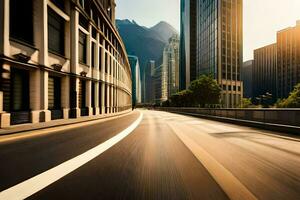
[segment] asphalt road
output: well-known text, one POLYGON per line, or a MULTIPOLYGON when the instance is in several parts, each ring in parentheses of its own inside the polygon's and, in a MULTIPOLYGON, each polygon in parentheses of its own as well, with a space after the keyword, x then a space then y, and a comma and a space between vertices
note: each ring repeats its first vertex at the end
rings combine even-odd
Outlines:
POLYGON ((280 136, 271 132, 174 114, 164 112, 143 110, 134 112, 125 116, 100 123, 60 131, 49 134, 44 134, 5 141, 0 141, 0 191, 4 191, 24 181, 28 182, 34 177, 84 153, 111 139, 116 137, 139 118, 140 112, 144 114, 141 123, 125 138, 90 161, 75 169, 50 185, 34 193, 29 199, 156 199, 274 199, 300 200, 300 139, 290 136, 280 136))

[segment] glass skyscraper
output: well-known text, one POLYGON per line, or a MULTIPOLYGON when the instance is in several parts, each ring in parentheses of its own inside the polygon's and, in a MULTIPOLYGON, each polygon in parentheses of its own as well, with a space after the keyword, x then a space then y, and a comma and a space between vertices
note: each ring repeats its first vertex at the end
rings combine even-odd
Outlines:
POLYGON ((179 71, 180 75, 179 82, 179 86, 180 90, 184 90, 188 88, 191 81, 195 80, 196 76, 196 25, 195 27, 196 21, 196 0, 181 0, 181 15, 180 24, 181 28, 180 41, 180 62, 179 71))
POLYGON ((138 57, 132 55, 128 55, 128 59, 131 67, 132 83, 132 104, 135 106, 140 103, 141 103, 141 76, 139 62, 138 57))
POLYGON ((243 15, 242 6, 243 0, 197 0, 196 19, 196 23, 195 25, 197 29, 196 34, 196 76, 198 77, 204 74, 211 74, 217 81, 223 90, 222 95, 222 105, 225 107, 235 107, 240 105, 243 92, 243 85, 241 81, 241 70, 243 55, 243 42, 242 23, 243 15))

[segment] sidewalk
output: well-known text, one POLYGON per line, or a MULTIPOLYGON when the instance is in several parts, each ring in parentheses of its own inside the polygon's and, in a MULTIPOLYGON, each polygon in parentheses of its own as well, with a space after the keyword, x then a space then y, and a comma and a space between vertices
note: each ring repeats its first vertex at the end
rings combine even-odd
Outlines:
POLYGON ((118 116, 123 115, 124 115, 131 112, 131 108, 130 110, 124 111, 118 113, 110 114, 105 114, 97 116, 92 116, 82 117, 74 119, 67 119, 53 120, 49 122, 45 122, 33 124, 32 123, 28 124, 17 125, 6 128, 0 129, 0 137, 6 135, 7 135, 24 132, 38 130, 56 127, 81 123, 103 119, 107 119, 118 116))

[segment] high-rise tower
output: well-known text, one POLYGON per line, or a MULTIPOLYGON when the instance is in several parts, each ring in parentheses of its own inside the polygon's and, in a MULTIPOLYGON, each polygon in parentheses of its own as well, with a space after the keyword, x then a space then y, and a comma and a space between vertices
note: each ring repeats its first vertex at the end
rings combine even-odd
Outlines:
POLYGON ((197 29, 196 34, 196 38, 193 42, 197 43, 196 52, 196 76, 198 77, 204 74, 211 74, 217 81, 223 90, 222 95, 222 103, 224 107, 235 107, 239 105, 243 94, 243 85, 241 81, 241 68, 243 61, 243 27, 242 20, 243 22, 242 0, 197 0, 196 24, 190 24, 190 26, 196 26, 197 29))
POLYGON ((180 73, 179 82, 179 86, 180 90, 187 89, 191 81, 195 80, 196 76, 196 25, 195 27, 196 21, 196 0, 181 0, 181 20, 180 24, 181 28, 180 41, 180 58, 179 75, 180 73))

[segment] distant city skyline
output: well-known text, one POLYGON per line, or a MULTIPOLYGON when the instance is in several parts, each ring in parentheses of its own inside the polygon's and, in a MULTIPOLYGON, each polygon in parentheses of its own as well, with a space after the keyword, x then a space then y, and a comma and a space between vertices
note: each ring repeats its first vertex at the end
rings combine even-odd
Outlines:
MULTIPOLYGON (((291 26, 295 26, 297 20, 300 20, 300 0, 244 0, 244 62, 253 58, 253 50, 275 42, 276 40, 276 33, 280 30, 291 26)), ((180 13, 180 0, 154 0, 150 1, 142 0, 116 0, 117 6, 117 10, 116 14, 118 19, 129 19, 134 20, 139 24, 147 27, 151 27, 161 21, 165 21, 169 23, 178 30, 180 29, 179 17, 180 13)))

